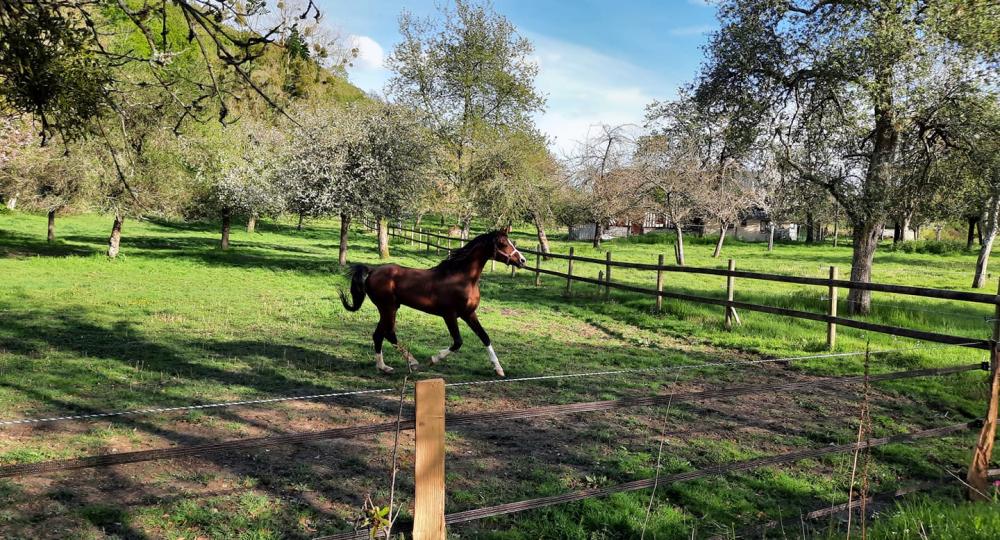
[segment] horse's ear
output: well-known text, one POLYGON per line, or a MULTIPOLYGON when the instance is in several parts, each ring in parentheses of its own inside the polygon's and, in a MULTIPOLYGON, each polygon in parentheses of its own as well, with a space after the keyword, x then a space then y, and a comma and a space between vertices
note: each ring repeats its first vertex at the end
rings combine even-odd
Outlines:
POLYGON ((500 229, 500 232, 505 235, 509 235, 511 231, 511 226, 508 224, 500 229))

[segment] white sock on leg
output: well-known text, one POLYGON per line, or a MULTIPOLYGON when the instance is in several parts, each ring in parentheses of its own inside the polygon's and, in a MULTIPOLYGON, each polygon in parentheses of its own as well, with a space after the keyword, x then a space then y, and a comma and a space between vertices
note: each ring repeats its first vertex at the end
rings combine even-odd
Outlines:
POLYGON ((384 364, 383 353, 375 353, 376 363, 376 368, 384 373, 392 373, 394 369, 384 364))
POLYGON ((487 348, 487 349, 491 363, 497 375, 501 377, 506 376, 503 369, 491 344, 487 348))
POLYGON ((447 349, 443 349, 436 354, 431 357, 430 362, 432 365, 439 362, 452 353, 452 350, 445 348, 447 349))

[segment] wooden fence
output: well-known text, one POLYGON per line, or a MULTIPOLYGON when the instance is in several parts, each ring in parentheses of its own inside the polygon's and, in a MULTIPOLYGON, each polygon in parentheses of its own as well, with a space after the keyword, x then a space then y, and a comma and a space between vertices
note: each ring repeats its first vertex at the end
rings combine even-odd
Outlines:
MULTIPOLYGON (((838 268, 830 265, 828 278, 795 276, 735 270, 735 260, 729 259, 727 269, 665 265, 663 255, 659 255, 656 263, 613 261, 611 251, 607 251, 604 259, 576 256, 572 245, 566 254, 544 253, 539 249, 518 249, 535 257, 534 266, 526 266, 527 270, 535 273, 534 285, 540 285, 542 274, 566 279, 566 291, 570 292, 574 281, 594 284, 603 289, 606 299, 612 288, 655 297, 656 309, 662 309, 662 298, 669 298, 722 307, 726 328, 739 324, 737 309, 767 313, 827 323, 827 346, 832 349, 835 345, 838 325, 884 334, 991 351, 991 360, 985 368, 990 370, 987 408, 967 476, 970 499, 985 498, 990 460, 997 429, 998 406, 1000 398, 1000 290, 997 295, 901 285, 860 282, 838 279, 838 268), (994 305, 993 339, 975 339, 842 317, 837 313, 838 293, 840 288, 994 305), (825 287, 828 293, 827 313, 818 313, 735 300, 736 278, 743 279, 825 287), (726 298, 722 299, 664 290, 664 273, 687 273, 725 277, 726 298), (654 289, 612 281, 612 268, 619 268, 656 272, 654 289), (574 261, 602 265, 604 269, 595 280, 574 274, 574 261), (541 268, 541 258, 566 261, 566 273, 541 268)), ((407 240, 411 245, 424 244, 428 250, 446 251, 463 246, 466 240, 419 229, 388 226, 388 236, 407 240), (446 246, 434 240, 447 242, 446 246)), ((449 516, 449 523, 461 521, 458 516, 449 516)), ((362 222, 368 229, 375 229, 370 222, 362 222)), ((536 506, 518 506, 517 510, 536 506)))
MULTIPOLYGON (((996 314, 993 320, 993 340, 1000 338, 1000 295, 890 284, 863 282, 838 279, 838 267, 830 266, 828 278, 795 276, 736 270, 734 260, 730 259, 728 269, 665 265, 661 254, 656 263, 613 261, 611 251, 607 251, 604 259, 578 256, 571 245, 568 254, 544 253, 537 249, 518 248, 521 252, 535 257, 534 265, 527 265, 525 270, 535 273, 535 284, 540 286, 542 274, 566 280, 566 291, 571 292, 573 282, 590 283, 602 288, 607 299, 611 288, 655 297, 656 309, 662 309, 662 298, 668 298, 722 307, 727 329, 739 324, 737 309, 760 312, 827 323, 827 346, 832 349, 835 345, 838 325, 890 335, 987 350, 991 349, 992 340, 971 338, 883 324, 840 316, 837 309, 839 289, 843 288, 992 305, 996 314), (794 309, 735 300, 736 279, 775 282, 823 287, 827 290, 829 297, 826 314, 794 309), (725 299, 664 290, 664 273, 684 273, 725 277, 725 299), (655 272, 655 289, 611 280, 612 268, 619 268, 655 272), (574 262, 602 265, 605 269, 598 279, 585 277, 574 272, 574 262), (561 272, 541 267, 542 258, 566 261, 566 272, 561 272)), ((465 240, 427 231, 389 226, 388 236, 446 252, 464 245, 465 240), (434 241, 434 239, 446 241, 446 246, 434 241)), ((366 227, 374 229, 371 223, 363 222, 366 227)))

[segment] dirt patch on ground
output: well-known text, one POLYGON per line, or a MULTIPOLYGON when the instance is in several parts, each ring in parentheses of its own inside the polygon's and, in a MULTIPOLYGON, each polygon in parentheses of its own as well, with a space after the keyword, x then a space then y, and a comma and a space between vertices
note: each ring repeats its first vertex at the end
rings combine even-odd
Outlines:
MULTIPOLYGON (((770 392, 644 408, 463 426, 448 433, 449 512, 516 500, 560 487, 565 490, 606 485, 649 475, 649 462, 663 440, 670 457, 668 473, 733 460, 843 442, 843 434, 852 432, 859 412, 858 385, 793 392, 770 392)), ((301 515, 280 535, 295 538, 348 528, 367 495, 385 499, 390 476, 393 433, 211 455, 195 458, 72 471, 9 480, 0 485, 4 511, 0 534, 3 538, 37 538, 87 534, 93 537, 156 538, 166 534, 153 518, 126 523, 123 516, 153 509, 165 520, 176 520, 184 501, 224 501, 251 493, 272 499, 289 515, 301 515)), ((324 401, 305 401, 170 414, 10 427, 0 433, 0 449, 25 447, 43 440, 65 456, 121 452, 393 421, 398 407, 397 396, 386 393, 324 401)), ((466 386, 449 389, 448 414, 517 409, 548 404, 708 390, 747 385, 776 385, 816 379, 779 363, 713 370, 709 376, 698 370, 466 386)), ((917 405, 904 397, 877 392, 872 395, 873 413, 894 418, 897 429, 919 429, 926 420, 901 413, 917 405)), ((754 358, 662 336, 647 336, 659 347, 699 359, 725 356, 729 361, 754 358)), ((413 489, 413 432, 401 434, 397 499, 407 504, 413 489)), ((838 473, 830 463, 812 462, 799 470, 820 476, 838 473)), ((412 393, 407 392, 406 412, 412 411, 412 393)), ((463 526, 474 535, 479 525, 463 526)))

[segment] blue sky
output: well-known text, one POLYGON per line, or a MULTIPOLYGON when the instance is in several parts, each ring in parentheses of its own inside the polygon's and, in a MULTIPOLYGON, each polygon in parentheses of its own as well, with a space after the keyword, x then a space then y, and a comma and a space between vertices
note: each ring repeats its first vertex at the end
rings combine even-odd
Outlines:
MULTIPOLYGON (((715 10, 708 0, 494 0, 494 8, 513 22, 522 34, 533 42, 540 71, 536 85, 547 98, 546 111, 535 116, 537 125, 553 139, 556 151, 566 152, 587 135, 588 129, 597 123, 642 123, 645 105, 654 100, 675 97, 678 86, 692 80, 702 57, 701 46, 706 42, 708 33, 716 27, 715 10)), ((419 16, 434 15, 443 0, 402 1, 398 0, 318 0, 327 23, 360 47, 361 55, 349 72, 350 79, 363 90, 380 93, 390 74, 381 64, 399 40, 398 16, 404 8, 419 16)))

